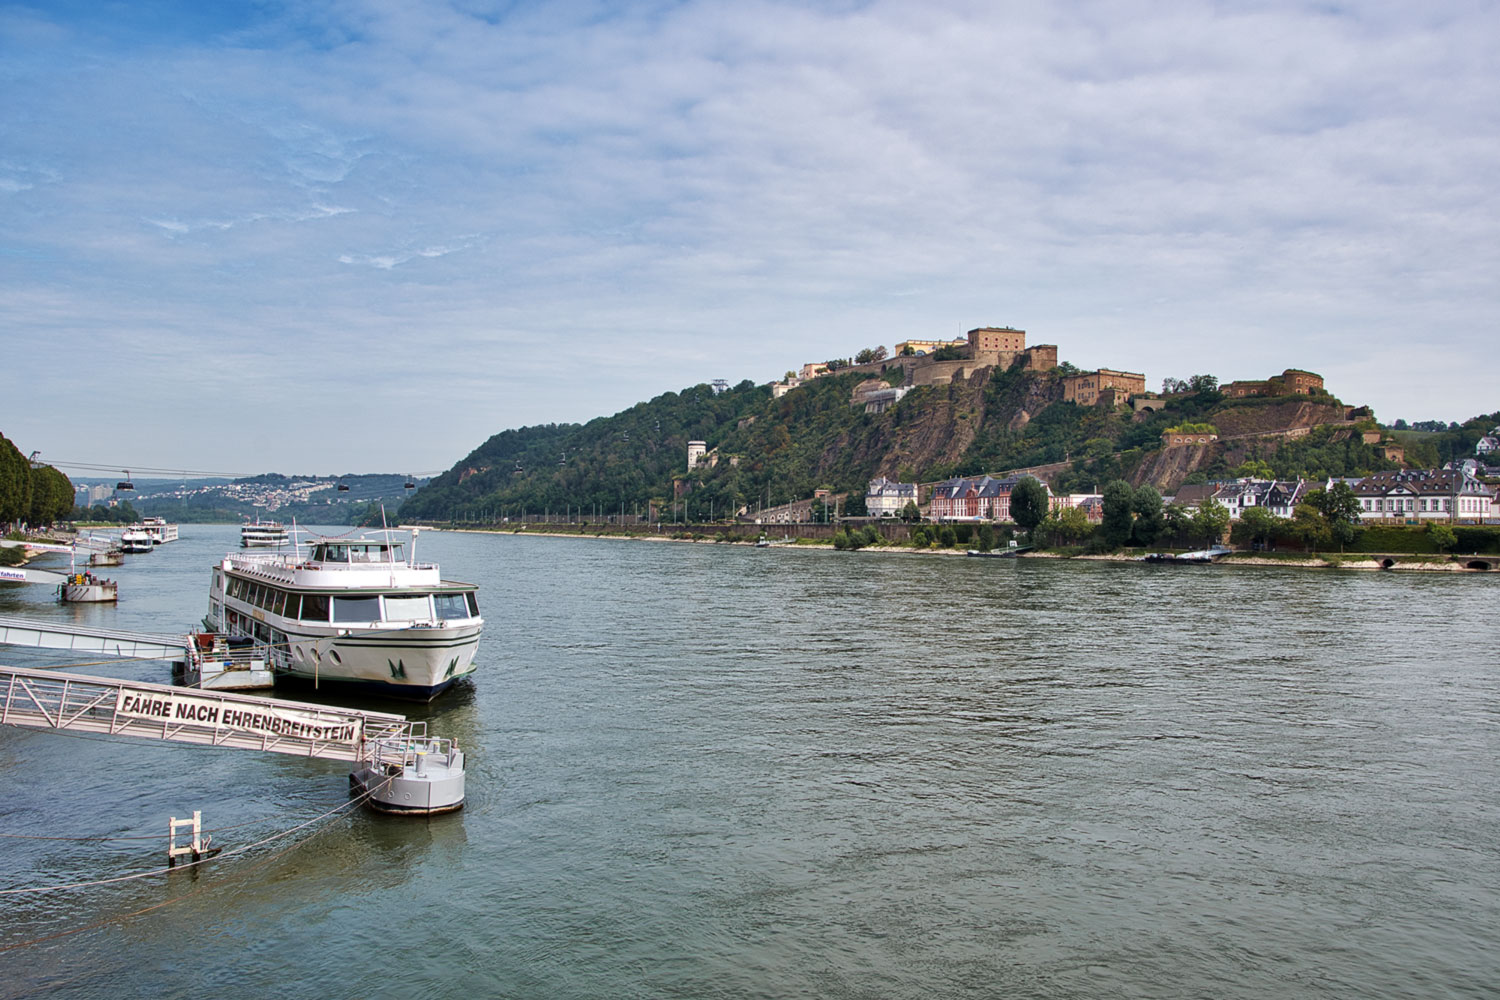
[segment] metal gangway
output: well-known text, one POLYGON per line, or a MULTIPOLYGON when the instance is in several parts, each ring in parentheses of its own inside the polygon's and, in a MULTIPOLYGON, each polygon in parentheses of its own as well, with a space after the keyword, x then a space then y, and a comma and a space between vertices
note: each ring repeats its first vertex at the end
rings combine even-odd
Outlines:
POLYGON ((0 644, 23 646, 92 654, 144 659, 189 657, 194 650, 190 636, 139 632, 81 626, 67 622, 28 619, 0 616, 0 644))
POLYGON ((221 636, 156 634, 85 626, 70 622, 0 616, 0 644, 140 659, 168 659, 174 663, 173 669, 194 687, 222 689, 269 688, 273 683, 272 673, 268 666, 273 652, 263 643, 252 641, 247 648, 231 648, 221 636))
MULTIPOLYGON (((398 715, 209 690, 44 670, 0 666, 0 724, 47 730, 81 732, 293 755, 355 763, 350 782, 367 795, 372 806, 386 812, 429 814, 461 808, 464 798, 464 754, 452 740, 429 737, 426 723, 398 715)), ((0 643, 110 655, 150 658, 194 655, 193 637, 138 633, 0 617, 0 643)))
POLYGON ((425 722, 413 722, 401 716, 220 692, 43 670, 0 666, 0 723, 42 729, 62 730, 244 749, 352 762, 364 760, 367 742, 426 741, 425 722))

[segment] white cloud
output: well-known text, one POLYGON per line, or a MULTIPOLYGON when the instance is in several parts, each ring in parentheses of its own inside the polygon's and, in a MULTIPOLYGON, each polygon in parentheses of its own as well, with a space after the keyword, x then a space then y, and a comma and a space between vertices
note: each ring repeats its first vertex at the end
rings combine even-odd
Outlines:
MULTIPOLYGON (((800 362, 995 321, 1021 325, 1077 363, 1143 368, 1151 379, 1205 370, 1243 378, 1295 364, 1323 371, 1338 394, 1407 415, 1458 419, 1495 406, 1482 387, 1451 383, 1441 365, 1380 379, 1369 359, 1397 358, 1416 335, 1443 348, 1427 357, 1476 356, 1488 344, 1496 302, 1500 90, 1489 49, 1500 14, 1467 4, 1364 5, 1346 12, 1306 4, 865 4, 697 3, 593 12, 550 5, 484 20, 442 5, 367 3, 308 6, 230 37, 151 50, 82 48, 66 25, 25 27, 53 47, 13 72, 14 98, 1 113, 13 162, 53 164, 49 178, 0 163, 6 243, 49 261, 0 279, 7 300, 76 298, 71 336, 109 336, 108 318, 173 301, 198 374, 243 330, 269 350, 407 345, 419 329, 431 370, 407 381, 471 415, 476 440, 507 425, 586 418, 707 377, 767 379, 800 362), (446 348, 466 363, 436 367, 446 348)), ((29 336, 25 313, 2 321, 0 340, 29 336)), ((425 437, 415 428, 381 446, 421 450, 425 437)), ((401 456, 399 463, 429 467, 454 458, 401 456)))

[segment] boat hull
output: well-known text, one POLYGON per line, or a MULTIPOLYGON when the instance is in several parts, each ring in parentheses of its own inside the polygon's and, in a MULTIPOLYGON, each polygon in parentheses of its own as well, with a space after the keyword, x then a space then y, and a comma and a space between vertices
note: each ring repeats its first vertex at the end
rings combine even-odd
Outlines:
POLYGON ((474 659, 481 631, 479 626, 462 626, 451 628, 424 628, 386 629, 375 635, 288 635, 290 655, 276 664, 277 676, 318 685, 333 684, 382 696, 429 701, 475 670, 474 659))
POLYGON ((66 603, 103 603, 116 602, 118 598, 118 584, 112 581, 98 581, 100 582, 66 583, 60 585, 60 599, 66 603))

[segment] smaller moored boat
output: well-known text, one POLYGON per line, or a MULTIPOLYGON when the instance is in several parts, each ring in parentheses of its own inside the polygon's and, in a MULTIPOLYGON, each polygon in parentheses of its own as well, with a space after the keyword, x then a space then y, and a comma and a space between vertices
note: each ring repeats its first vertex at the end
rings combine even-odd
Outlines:
POLYGON ((122 566, 124 562, 124 552, 119 546, 113 546, 106 550, 93 552, 88 559, 88 565, 92 567, 122 566))
POLYGON ((1033 545, 1018 545, 1013 539, 1006 548, 997 550, 983 551, 972 549, 966 550, 966 556, 973 557, 1004 558, 1015 558, 1021 553, 1033 549, 1033 545))
POLYGON ((71 573, 58 588, 59 599, 66 603, 102 603, 118 601, 118 582, 97 577, 87 571, 83 573, 71 573))
POLYGON ((1178 553, 1167 553, 1163 552, 1149 553, 1141 557, 1141 561, 1156 563, 1191 564, 1209 564, 1226 555, 1231 553, 1233 549, 1221 546, 1215 546, 1207 549, 1178 553))
POLYGON ((133 526, 122 530, 120 544, 121 550, 126 553, 138 554, 152 551, 155 543, 150 533, 138 527, 133 526))
POLYGON ((177 524, 169 524, 162 516, 144 517, 139 523, 131 526, 132 528, 145 531, 151 536, 153 543, 158 545, 177 540, 179 536, 179 530, 177 524))

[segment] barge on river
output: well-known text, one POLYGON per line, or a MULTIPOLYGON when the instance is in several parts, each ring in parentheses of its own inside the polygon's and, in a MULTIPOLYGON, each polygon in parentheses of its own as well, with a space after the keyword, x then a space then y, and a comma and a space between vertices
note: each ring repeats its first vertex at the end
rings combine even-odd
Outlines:
POLYGON ((383 531, 380 537, 314 539, 303 557, 301 544, 283 552, 229 553, 213 568, 206 628, 232 636, 248 636, 268 647, 268 659, 278 677, 359 688, 388 697, 429 700, 475 670, 475 656, 482 628, 475 584, 443 580, 438 565, 418 563, 403 553, 404 545, 383 531))

